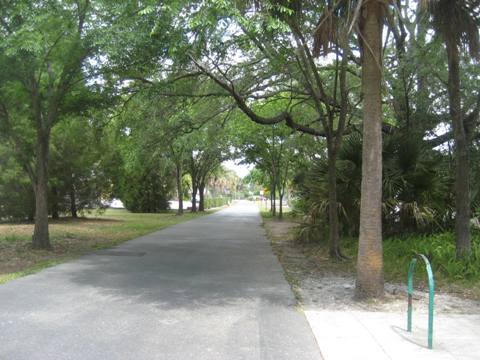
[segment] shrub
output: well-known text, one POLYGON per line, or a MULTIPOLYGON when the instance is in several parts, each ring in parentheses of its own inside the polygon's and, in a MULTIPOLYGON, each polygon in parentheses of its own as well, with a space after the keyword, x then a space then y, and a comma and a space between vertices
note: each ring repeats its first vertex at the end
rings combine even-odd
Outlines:
MULTIPOLYGON (((415 253, 425 254, 430 260, 436 280, 455 281, 465 281, 480 280, 480 233, 475 231, 472 235, 472 253, 470 257, 464 260, 457 260, 456 256, 455 237, 453 233, 448 232, 426 235, 414 235, 402 237, 396 237, 386 238, 383 243, 384 251, 384 261, 386 280, 406 281, 407 272, 410 261, 415 253)), ((348 254, 355 256, 358 244, 358 241, 344 241, 344 245, 348 254)), ((423 270, 424 266, 419 263, 416 274, 418 279, 425 280, 425 275, 423 270)))
POLYGON ((217 197, 213 198, 205 198, 205 209, 219 207, 230 204, 231 200, 231 198, 229 197, 217 197))

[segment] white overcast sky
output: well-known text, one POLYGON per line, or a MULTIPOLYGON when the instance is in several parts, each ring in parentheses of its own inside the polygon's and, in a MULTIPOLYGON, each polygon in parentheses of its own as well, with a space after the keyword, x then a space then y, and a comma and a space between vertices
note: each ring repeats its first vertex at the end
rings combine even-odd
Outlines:
POLYGON ((224 161, 222 164, 228 169, 235 171, 235 172, 238 176, 242 178, 245 177, 254 166, 252 165, 240 164, 236 164, 242 161, 240 160, 227 160, 229 161, 224 161))

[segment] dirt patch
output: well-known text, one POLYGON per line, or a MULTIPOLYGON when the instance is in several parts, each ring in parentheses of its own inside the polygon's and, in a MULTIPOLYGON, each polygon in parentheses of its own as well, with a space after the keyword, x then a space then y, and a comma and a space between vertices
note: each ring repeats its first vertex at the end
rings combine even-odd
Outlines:
MULTIPOLYGON (((291 221, 281 221, 270 219, 264 219, 264 225, 272 246, 284 269, 286 278, 290 283, 297 299, 304 308, 312 310, 328 309, 333 310, 359 310, 397 312, 407 311, 406 284, 385 283, 385 297, 380 300, 361 302, 354 300, 354 262, 338 262, 330 260, 325 246, 300 244, 294 240, 294 229, 298 224, 291 221)), ((457 313, 480 314, 480 301, 462 298, 445 292, 437 292, 435 296, 435 309, 437 313, 457 313)), ((414 292, 415 311, 427 312, 428 294, 424 285, 414 292)))

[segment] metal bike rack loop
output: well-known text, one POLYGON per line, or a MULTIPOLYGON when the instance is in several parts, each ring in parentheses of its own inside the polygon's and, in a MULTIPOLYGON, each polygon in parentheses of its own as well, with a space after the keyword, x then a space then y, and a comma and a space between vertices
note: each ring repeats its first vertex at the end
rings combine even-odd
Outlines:
POLYGON ((417 258, 421 259, 424 261, 428 277, 429 293, 428 316, 428 348, 431 349, 433 348, 433 327, 434 305, 434 280, 432 268, 430 263, 428 259, 425 255, 421 254, 416 254, 414 258, 410 262, 408 274, 408 287, 407 291, 408 297, 408 303, 407 326, 407 331, 412 332, 412 310, 413 288, 413 278, 417 261, 417 258))

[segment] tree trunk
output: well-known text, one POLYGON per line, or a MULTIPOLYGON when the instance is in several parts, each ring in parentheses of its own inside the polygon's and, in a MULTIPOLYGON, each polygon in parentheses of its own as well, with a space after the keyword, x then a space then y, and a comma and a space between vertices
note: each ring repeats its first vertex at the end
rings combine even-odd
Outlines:
POLYGON ((273 212, 273 193, 271 188, 270 190, 270 212, 274 213, 273 212))
POLYGON ((37 129, 37 143, 36 166, 35 183, 34 187, 35 197, 35 220, 34 231, 32 241, 32 247, 36 249, 51 249, 51 246, 49 238, 48 213, 48 170, 49 134, 40 129, 37 129))
POLYGON ((283 200, 283 196, 284 196, 283 192, 280 192, 279 195, 279 212, 278 216, 280 220, 281 219, 283 218, 283 203, 282 205, 283 200))
POLYGON ((176 166, 176 182, 177 186, 178 206, 177 215, 182 215, 183 213, 183 199, 182 178, 182 167, 179 163, 176 166))
POLYGON ((272 183, 271 196, 272 196, 271 207, 271 211, 273 216, 275 217, 276 215, 276 185, 274 180, 272 183))
POLYGON ((72 175, 72 182, 70 188, 70 205, 71 217, 76 219, 77 218, 78 218, 76 202, 76 194, 75 187, 73 181, 74 179, 72 175))
POLYGON ((467 256, 471 253, 470 223, 470 197, 469 192, 470 188, 469 173, 469 155, 468 142, 463 122, 463 118, 461 110, 460 87, 459 60, 459 50, 456 41, 446 34, 446 43, 448 58, 448 68, 449 72, 448 83, 448 89, 450 108, 450 114, 454 133, 455 147, 455 214, 456 252, 457 258, 463 258, 467 256))
MULTIPOLYGON (((426 71, 419 67, 417 77, 418 96, 416 96, 417 102, 417 107, 419 112, 423 114, 427 111, 428 107, 428 97, 427 80, 426 71)), ((423 15, 424 8, 420 0, 417 5, 417 17, 418 21, 416 38, 417 44, 417 49, 422 50, 425 45, 425 41, 427 33, 427 22, 423 15)), ((415 124, 417 128, 422 129, 425 125, 421 124, 418 120, 415 124)))
POLYGON ((381 208, 382 194, 382 140, 381 125, 382 119, 381 96, 382 74, 381 68, 382 64, 382 53, 383 7, 380 1, 369 1, 363 6, 360 24, 360 29, 362 36, 362 90, 364 98, 363 103, 363 133, 361 199, 359 243, 357 263, 356 298, 363 298, 379 297, 383 296, 384 288, 381 208))
MULTIPOLYGON (((336 153, 333 148, 334 144, 328 144, 328 180, 329 202, 328 217, 329 215, 329 251, 330 257, 339 259, 343 258, 340 248, 339 225, 338 212, 337 189, 336 158, 336 153)), ((333 139, 328 141, 332 142, 333 139)))
POLYGON ((199 211, 205 211, 204 196, 205 184, 203 183, 201 183, 199 187, 199 211))
POLYGON ((196 197, 198 189, 196 185, 197 184, 192 184, 192 206, 191 211, 196 213, 197 209, 196 197))
POLYGON ((59 219, 59 214, 58 195, 58 190, 56 186, 52 186, 51 190, 52 196, 51 213, 52 211, 52 219, 59 219))

